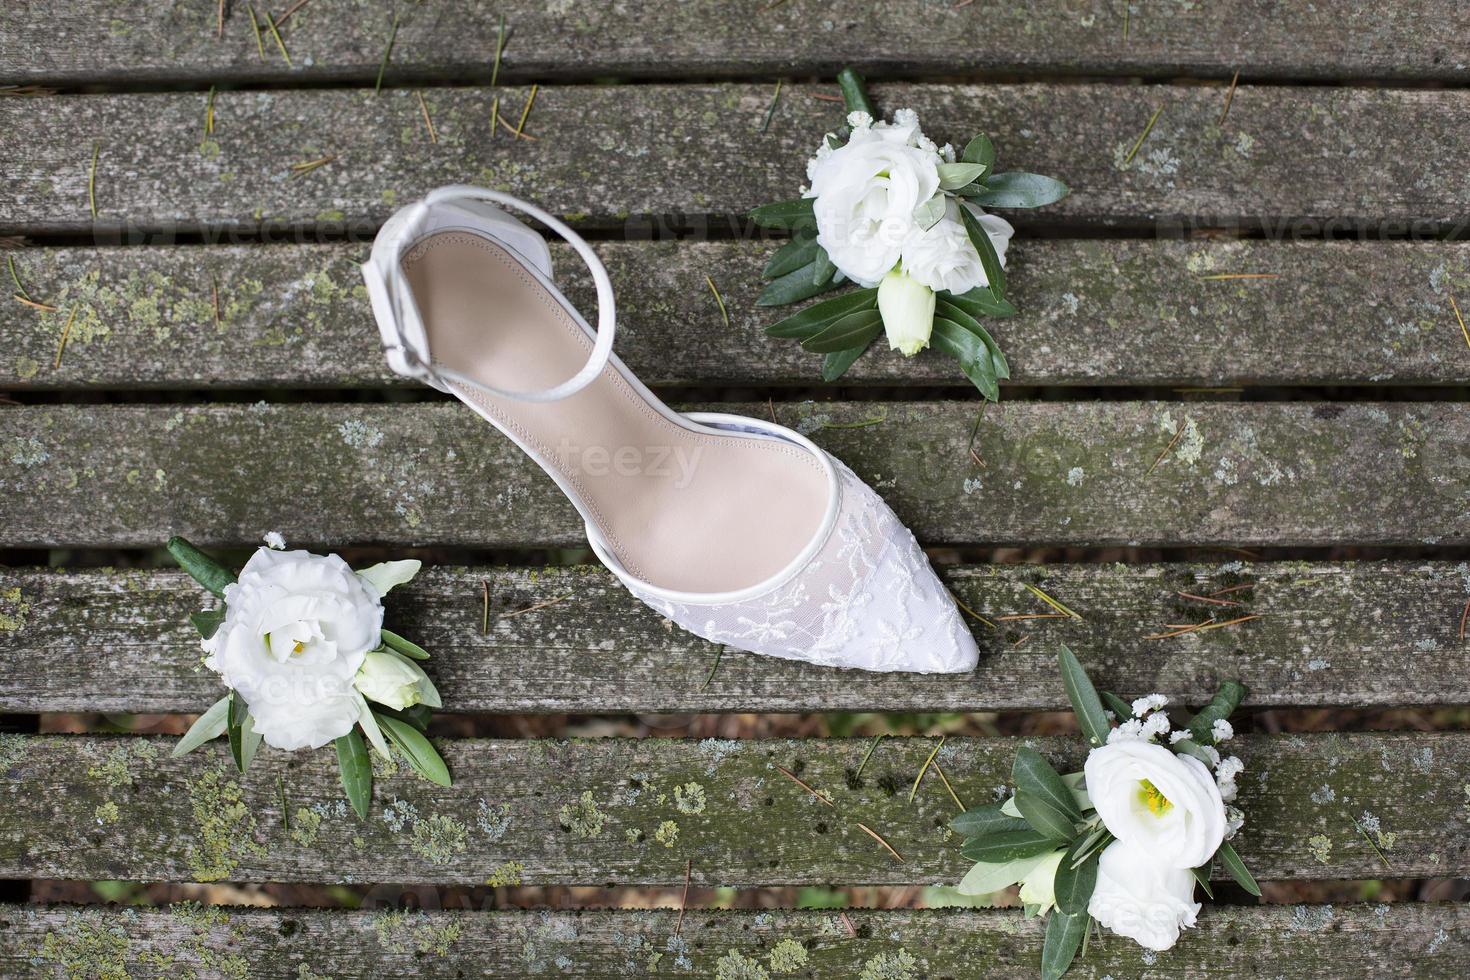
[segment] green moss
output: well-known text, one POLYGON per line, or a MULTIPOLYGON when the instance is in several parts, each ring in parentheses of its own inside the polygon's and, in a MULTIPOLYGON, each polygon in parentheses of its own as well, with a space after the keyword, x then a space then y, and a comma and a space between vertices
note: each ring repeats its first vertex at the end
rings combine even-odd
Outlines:
POLYGON ((517 861, 508 861, 494 869, 491 874, 486 880, 485 885, 492 887, 499 887, 518 886, 522 884, 524 867, 522 863, 517 861))
POLYGON ((917 980, 917 961, 907 950, 901 950, 896 953, 882 953, 866 961, 857 980, 917 980))
POLYGON ((99 824, 106 824, 115 823, 119 818, 119 810, 117 804, 113 801, 109 800, 95 808, 94 814, 95 818, 99 824))
POLYGON ((424 820, 414 822, 410 845, 414 852, 439 865, 448 864, 455 855, 466 851, 467 829, 464 824, 450 817, 436 815, 424 820))
POLYGON ((26 736, 12 733, 0 733, 0 774, 4 774, 23 759, 29 747, 29 740, 26 736))
POLYGON ((239 854, 263 855, 266 849, 252 838, 256 825, 255 818, 243 801, 239 784, 225 777, 219 769, 211 769, 189 784, 188 792, 199 841, 188 849, 186 858, 195 880, 201 882, 221 880, 229 876, 237 867, 239 854))
POLYGON ((291 820, 290 836, 297 843, 304 847, 312 847, 316 842, 322 821, 322 817, 319 813, 303 807, 297 809, 291 820))
POLYGON ((313 971, 306 963, 298 965, 297 980, 333 980, 332 976, 319 974, 313 971))
POLYGON ((771 972, 779 974, 796 972, 806 965, 808 958, 807 950, 797 941, 791 938, 784 938, 773 947, 768 958, 771 972))
POLYGON ((756 961, 747 957, 736 951, 730 950, 716 964, 715 980, 769 980, 769 972, 756 961))
POLYGON ((127 969, 129 941, 121 928, 107 929, 85 920, 79 915, 72 915, 63 926, 46 934, 38 954, 41 959, 59 967, 65 977, 77 980, 131 980, 127 969))
POLYGON ((700 814, 706 809, 706 794, 703 786, 695 782, 691 782, 680 786, 676 786, 674 790, 675 805, 679 812, 686 814, 700 814))
POLYGON ((454 942, 461 937, 462 928, 457 921, 437 926, 423 913, 412 914, 399 910, 389 910, 381 913, 375 918, 373 926, 381 946, 389 951, 402 953, 411 950, 421 955, 445 956, 454 942))
POLYGON ((582 839, 591 839, 597 837, 603 832, 604 816, 600 811, 590 790, 583 792, 576 801, 563 805, 559 813, 559 822, 563 829, 570 831, 575 836, 582 839))
POLYGON ((99 781, 112 788, 117 788, 133 785, 134 779, 130 766, 131 754, 127 745, 120 745, 115 747, 108 753, 103 761, 88 768, 87 773, 88 778, 99 781))
POLYGON ((23 597, 20 587, 12 587, 0 593, 0 631, 13 632, 22 629, 25 625, 30 608, 29 604, 23 597))

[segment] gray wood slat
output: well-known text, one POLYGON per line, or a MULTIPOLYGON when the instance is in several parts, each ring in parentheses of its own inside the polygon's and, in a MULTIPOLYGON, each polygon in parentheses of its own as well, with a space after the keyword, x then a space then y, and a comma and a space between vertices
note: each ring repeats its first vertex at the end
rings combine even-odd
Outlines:
MULTIPOLYGON (((1238 563, 1142 565, 963 566, 943 568, 948 584, 969 608, 990 618, 1052 613, 1026 586, 1035 585, 1078 612, 1084 619, 1000 619, 995 630, 970 620, 983 657, 976 672, 963 676, 844 672, 726 650, 715 669, 715 647, 664 622, 599 568, 430 568, 388 597, 388 625, 432 651, 431 671, 451 712, 954 711, 1068 708, 1054 661, 1059 641, 1078 652, 1099 686, 1134 696, 1158 690, 1182 703, 1203 704, 1223 679, 1239 679, 1249 687, 1249 707, 1340 705, 1349 707, 1470 704, 1470 654, 1457 635, 1458 616, 1470 594, 1470 572, 1463 563, 1238 563), (1227 628, 1154 641, 1166 624, 1258 615, 1262 618, 1227 628), (1181 595, 1206 596, 1223 588, 1234 606, 1220 606, 1181 595), (488 631, 483 633, 486 587, 490 594, 488 631)), ((186 616, 206 604, 207 594, 181 572, 13 570, 0 572, 0 711, 199 712, 221 695, 217 676, 198 669, 197 637, 186 616)))
MULTIPOLYGON (((693 857, 695 883, 713 885, 954 883, 969 868, 947 823, 959 810, 932 771, 910 803, 909 789, 937 739, 888 738, 877 745, 860 777, 855 772, 873 740, 438 740, 456 783, 446 790, 403 770, 375 781, 373 812, 360 823, 345 805, 332 748, 284 755, 264 747, 247 774, 238 775, 219 741, 181 759, 168 758, 174 739, 78 736, 5 736, 0 796, 0 876, 78 879, 308 881, 369 885, 428 882, 481 884, 513 860, 526 884, 680 884, 693 857), (833 801, 825 805, 775 768, 781 765, 833 801), (878 832, 905 860, 897 860, 857 824, 878 832)), ((1463 877, 1470 869, 1462 774, 1470 765, 1470 735, 1462 733, 1243 736, 1226 745, 1246 763, 1238 802, 1249 820, 1234 845, 1258 878, 1463 877)), ((949 738, 936 757, 958 796, 969 806, 992 802, 1007 783, 1018 746, 1032 743, 1064 772, 1081 768, 1086 744, 1074 736, 1022 741, 1016 738, 949 738)))
MULTIPOLYGON (((1470 248, 1461 243, 1064 240, 1027 239, 1010 249, 1010 295, 1021 314, 988 323, 1006 351, 1016 383, 1035 385, 1464 384, 1470 377, 1470 355, 1448 301, 1458 292, 1470 307, 1470 248), (1275 280, 1211 280, 1205 276, 1275 274, 1275 280)), ((400 383, 386 368, 355 264, 368 252, 364 244, 317 245, 34 249, 7 253, 31 298, 56 310, 44 312, 0 297, 0 333, 9 341, 0 365, 0 385, 24 388, 367 386, 400 383), (68 338, 59 366, 55 358, 64 330, 68 338)), ((650 384, 817 384, 820 360, 793 342, 767 338, 761 330, 790 311, 757 307, 761 268, 777 242, 599 243, 618 292, 619 354, 650 384), (715 280, 730 318, 726 327, 705 276, 715 280)), ((849 370, 842 384, 968 384, 951 360, 932 352, 907 360, 879 344, 849 370)), ((571 250, 557 246, 554 260, 573 303, 591 315, 596 299, 571 250)))

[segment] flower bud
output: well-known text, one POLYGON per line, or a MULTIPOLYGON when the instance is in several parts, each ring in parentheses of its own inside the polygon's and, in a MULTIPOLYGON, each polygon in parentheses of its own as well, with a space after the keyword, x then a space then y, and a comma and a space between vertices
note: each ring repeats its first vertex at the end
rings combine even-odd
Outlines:
POLYGON ((899 350, 906 356, 912 356, 922 349, 928 347, 933 324, 936 299, 934 291, 896 269, 886 274, 879 285, 877 301, 890 348, 899 350))

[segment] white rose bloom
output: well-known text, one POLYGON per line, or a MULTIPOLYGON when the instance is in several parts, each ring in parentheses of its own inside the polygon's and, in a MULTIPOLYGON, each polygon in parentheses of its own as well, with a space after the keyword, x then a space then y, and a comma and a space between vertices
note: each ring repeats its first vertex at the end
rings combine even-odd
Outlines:
POLYGON ((1165 951, 1177 941, 1181 927, 1193 927, 1201 905, 1193 900, 1195 877, 1190 869, 1161 866, 1146 848, 1118 840, 1108 845, 1100 856, 1097 881, 1088 906, 1088 913, 1103 926, 1152 950, 1165 951))
POLYGON ((846 144, 836 149, 820 149, 808 168, 818 233, 817 240, 839 271, 864 287, 873 287, 900 262, 903 246, 916 226, 913 210, 938 192, 940 155, 918 130, 917 117, 910 111, 899 111, 894 123, 872 122, 862 113, 849 117, 855 128, 846 144))
POLYGON ((249 706, 254 728, 273 747, 289 750, 320 747, 349 732, 359 717, 363 703, 352 683, 369 650, 379 645, 383 614, 381 600, 339 556, 259 548, 224 593, 228 614, 212 638, 203 641, 207 666, 218 672, 227 686, 237 691, 249 706))
POLYGON ((1225 837, 1225 811, 1221 794, 1208 768, 1196 758, 1178 755, 1161 745, 1141 740, 1115 741, 1091 751, 1084 766, 1085 786, 1097 813, 1114 837, 1148 854, 1151 861, 1163 867, 1190 869, 1204 864, 1213 856, 1225 837))
POLYGON ((384 649, 369 652, 355 678, 355 686, 364 697, 396 710, 401 710, 422 703, 432 707, 441 707, 441 700, 432 682, 417 664, 391 650, 384 649))
MULTIPOLYGON (((989 283, 976 251, 961 220, 959 211, 960 205, 952 198, 947 200, 945 216, 927 230, 916 227, 902 248, 902 267, 907 274, 935 291, 946 290, 958 295, 989 283)), ((984 229, 1004 267, 1006 254, 1014 229, 1005 219, 985 213, 976 206, 966 203, 966 207, 984 229)))
POLYGON ((898 349, 906 356, 912 356, 928 346, 932 332, 936 299, 934 294, 929 288, 896 270, 885 275, 878 288, 877 303, 890 349, 898 349))

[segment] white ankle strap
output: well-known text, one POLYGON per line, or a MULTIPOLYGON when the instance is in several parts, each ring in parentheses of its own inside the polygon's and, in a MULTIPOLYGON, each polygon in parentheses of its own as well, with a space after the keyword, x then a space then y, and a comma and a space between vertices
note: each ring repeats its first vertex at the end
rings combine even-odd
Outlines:
POLYGON ((494 396, 529 402, 555 401, 573 395, 591 383, 608 363, 614 341, 616 313, 612 286, 605 268, 591 247, 577 233, 549 213, 505 193, 464 185, 453 185, 434 190, 421 201, 394 215, 375 243, 371 260, 361 267, 391 366, 398 373, 422 380, 444 389, 449 381, 464 384, 494 396), (432 208, 448 206, 465 199, 485 201, 526 214, 545 225, 572 246, 591 272, 597 292, 598 317, 593 349, 581 369, 568 380, 549 388, 528 390, 501 389, 433 362, 427 347, 427 336, 418 308, 399 265, 402 254, 426 233, 432 208))

